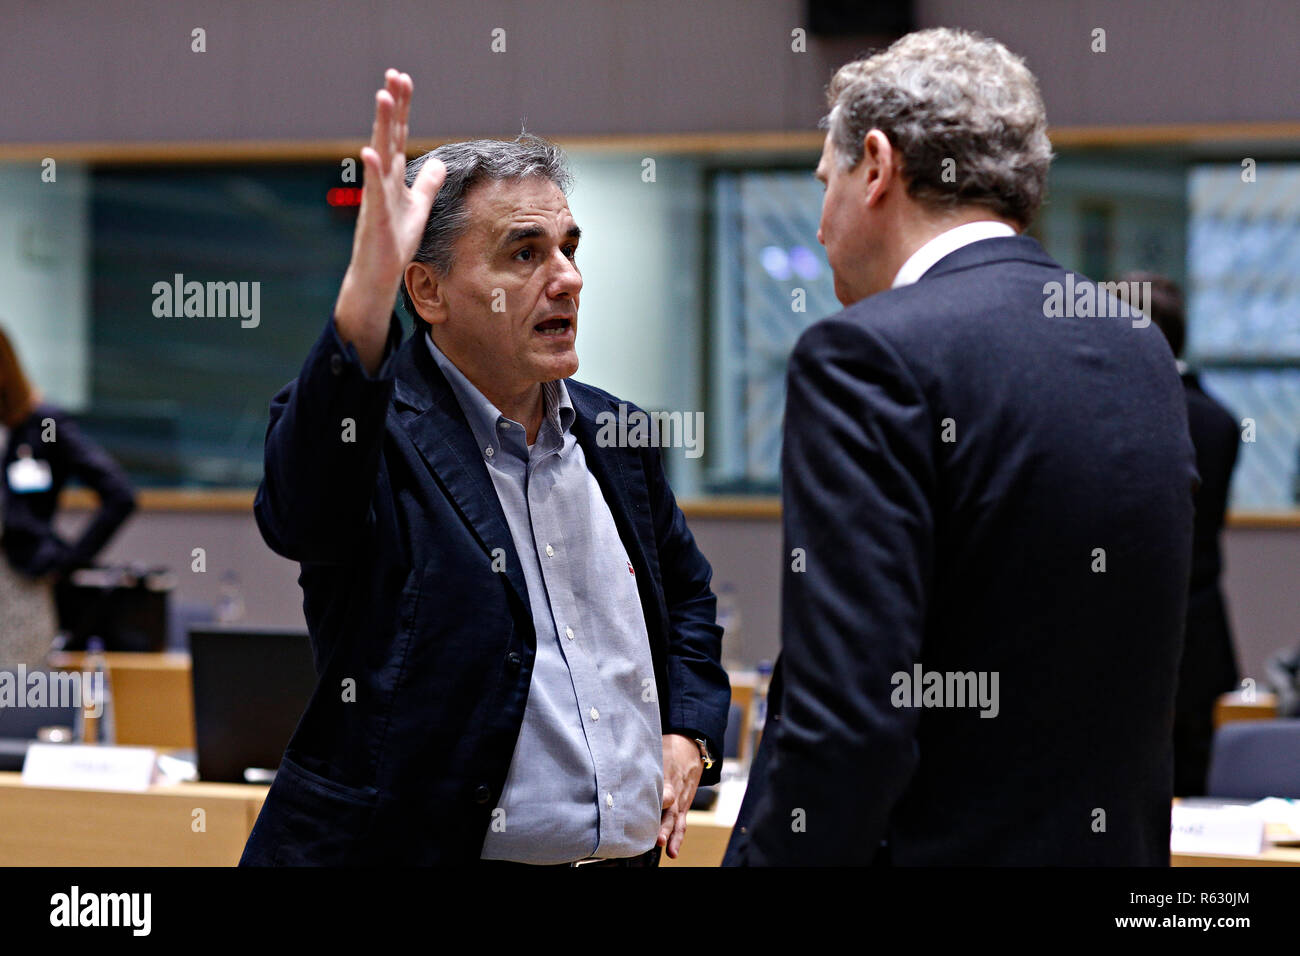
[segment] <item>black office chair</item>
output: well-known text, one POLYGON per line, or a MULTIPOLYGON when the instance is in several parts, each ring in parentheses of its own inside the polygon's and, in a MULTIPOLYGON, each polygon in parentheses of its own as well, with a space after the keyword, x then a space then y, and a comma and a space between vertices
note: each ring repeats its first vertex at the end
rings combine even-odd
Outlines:
POLYGON ((1221 726, 1215 733, 1206 796, 1228 799, 1261 799, 1265 797, 1300 798, 1300 718, 1266 721, 1234 721, 1221 726))
MULTIPOLYGON (((25 707, 7 706, 0 708, 0 771, 21 771, 29 744, 37 740, 40 729, 48 727, 62 727, 71 731, 76 727, 77 706, 59 706, 25 707)), ((27 688, 18 688, 18 693, 24 693, 27 688)), ((33 671, 27 671, 29 679, 33 671)))

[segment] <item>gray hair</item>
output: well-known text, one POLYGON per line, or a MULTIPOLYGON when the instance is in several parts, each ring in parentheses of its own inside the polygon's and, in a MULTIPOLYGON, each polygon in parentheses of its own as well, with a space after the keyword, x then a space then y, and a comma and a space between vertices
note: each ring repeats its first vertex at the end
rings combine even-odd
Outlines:
MULTIPOLYGON (((555 143, 522 131, 514 141, 485 139, 445 144, 407 163, 405 177, 407 186, 412 185, 424 164, 431 158, 441 160, 447 168, 446 177, 435 198, 424 232, 412 261, 428 262, 440 276, 447 276, 454 262, 454 244, 470 225, 466 199, 471 189, 482 182, 519 180, 536 175, 548 179, 567 195, 573 181, 564 152, 555 143)), ((403 282, 401 288, 403 301, 418 331, 421 321, 403 282)))
POLYGON ((973 32, 937 27, 908 34, 883 51, 839 68, 827 90, 830 111, 820 124, 827 129, 842 169, 852 169, 862 160, 865 135, 878 128, 900 154, 909 196, 942 209, 969 204, 982 205, 1026 228, 1041 206, 1052 153, 1046 130, 1046 114, 1035 79, 1023 60, 997 41, 973 32))

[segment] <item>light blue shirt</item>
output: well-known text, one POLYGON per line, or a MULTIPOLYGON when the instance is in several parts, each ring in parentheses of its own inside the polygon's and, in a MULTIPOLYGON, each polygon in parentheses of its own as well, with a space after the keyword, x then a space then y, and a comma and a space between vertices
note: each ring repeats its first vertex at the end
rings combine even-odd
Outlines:
POLYGON ((544 415, 534 446, 527 446, 524 426, 505 417, 426 336, 426 343, 456 396, 482 454, 522 564, 536 635, 537 651, 523 721, 506 782, 483 845, 482 858, 552 865, 593 857, 618 858, 642 854, 655 844, 661 817, 662 733, 653 664, 635 575, 602 492, 570 427, 576 414, 563 379, 543 384, 544 415))

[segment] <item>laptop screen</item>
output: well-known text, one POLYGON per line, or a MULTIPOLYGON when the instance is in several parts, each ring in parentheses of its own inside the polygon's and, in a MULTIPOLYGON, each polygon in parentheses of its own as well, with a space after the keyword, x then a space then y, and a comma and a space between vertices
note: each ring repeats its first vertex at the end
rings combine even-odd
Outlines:
POLYGON ((265 782, 266 775, 256 771, 275 771, 317 683, 309 637, 304 631, 282 631, 239 628, 197 628, 190 631, 196 734, 196 757, 200 780, 219 782, 265 782))

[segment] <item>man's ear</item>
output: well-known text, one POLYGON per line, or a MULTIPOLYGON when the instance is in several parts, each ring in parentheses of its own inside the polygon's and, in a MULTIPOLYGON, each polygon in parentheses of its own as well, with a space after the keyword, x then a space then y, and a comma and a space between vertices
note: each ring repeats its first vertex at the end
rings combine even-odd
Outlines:
POLYGON ((431 324, 441 324, 447 320, 449 310, 445 288, 436 271, 429 263, 414 261, 407 265, 403 278, 406 291, 419 317, 431 324))
POLYGON ((869 206, 881 202, 891 186, 898 178, 901 171, 897 167, 901 157, 893 148, 886 135, 878 129, 871 129, 864 138, 864 149, 859 171, 863 178, 864 201, 869 206))

